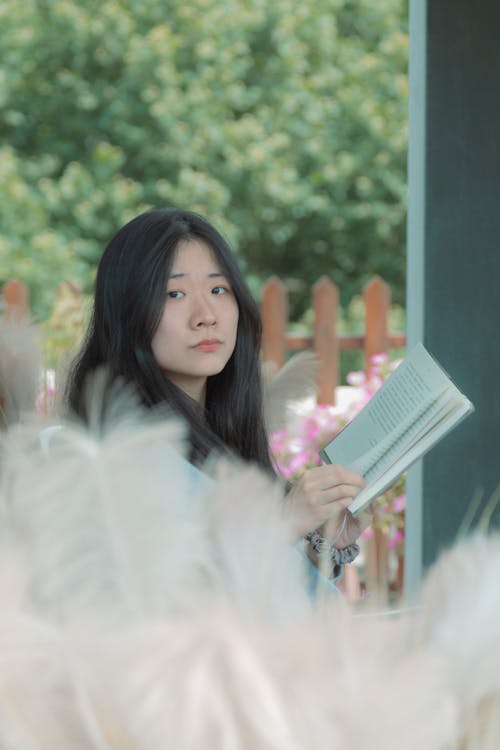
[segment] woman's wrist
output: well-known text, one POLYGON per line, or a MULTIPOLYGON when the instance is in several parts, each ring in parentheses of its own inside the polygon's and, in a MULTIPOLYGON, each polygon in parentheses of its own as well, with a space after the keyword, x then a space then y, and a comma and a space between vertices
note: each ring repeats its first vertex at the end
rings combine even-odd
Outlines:
POLYGON ((340 566, 351 563, 359 555, 360 549, 359 545, 354 543, 342 548, 336 547, 333 541, 324 537, 316 530, 305 535, 305 539, 308 544, 308 547, 314 556, 308 555, 320 565, 322 559, 326 558, 328 563, 328 567, 331 568, 332 576, 335 576, 340 566))

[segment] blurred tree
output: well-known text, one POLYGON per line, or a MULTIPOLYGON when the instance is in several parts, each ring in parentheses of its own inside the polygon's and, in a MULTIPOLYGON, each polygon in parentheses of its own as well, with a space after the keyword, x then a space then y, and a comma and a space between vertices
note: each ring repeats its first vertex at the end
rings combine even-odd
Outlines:
POLYGON ((289 280, 299 315, 308 303, 308 288, 323 272, 333 276, 346 302, 374 272, 382 274, 393 286, 396 301, 403 301, 407 79, 406 1, 398 0, 276 0, 92 0, 3 0, 0 6, 0 138, 5 145, 0 150, 0 281, 18 275, 30 285, 36 315, 46 317, 58 282, 67 278, 89 291, 97 259, 107 239, 124 221, 150 205, 182 205, 205 213, 234 244, 252 281, 274 273, 289 280))

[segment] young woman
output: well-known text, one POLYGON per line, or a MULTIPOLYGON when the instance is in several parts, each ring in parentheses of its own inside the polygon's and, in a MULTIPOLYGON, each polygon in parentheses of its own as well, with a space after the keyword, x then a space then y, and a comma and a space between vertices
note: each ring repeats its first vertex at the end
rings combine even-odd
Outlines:
MULTIPOLYGON (((259 311, 244 281, 230 247, 216 229, 194 212, 171 209, 154 209, 141 214, 120 229, 107 246, 100 261, 96 278, 94 308, 86 340, 69 378, 67 396, 70 408, 85 420, 84 384, 88 374, 105 365, 112 379, 120 377, 132 384, 145 408, 166 405, 185 420, 189 427, 190 461, 200 468, 210 452, 229 453, 256 464, 269 473, 274 473, 264 425, 259 355, 261 332, 259 311)), ((321 526, 334 541, 332 561, 338 560, 334 550, 349 548, 360 534, 362 524, 345 510, 364 483, 362 477, 337 466, 323 466, 308 470, 287 495, 297 539, 307 534, 315 551, 321 548, 318 535, 311 536, 321 526)))

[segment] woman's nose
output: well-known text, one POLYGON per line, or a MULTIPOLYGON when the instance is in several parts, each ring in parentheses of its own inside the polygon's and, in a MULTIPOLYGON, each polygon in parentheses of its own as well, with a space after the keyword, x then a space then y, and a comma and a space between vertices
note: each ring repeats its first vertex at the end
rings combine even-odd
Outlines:
POLYGON ((209 303, 211 302, 203 296, 200 296, 196 301, 192 316, 192 323, 194 327, 211 326, 216 323, 216 318, 213 306, 209 303))

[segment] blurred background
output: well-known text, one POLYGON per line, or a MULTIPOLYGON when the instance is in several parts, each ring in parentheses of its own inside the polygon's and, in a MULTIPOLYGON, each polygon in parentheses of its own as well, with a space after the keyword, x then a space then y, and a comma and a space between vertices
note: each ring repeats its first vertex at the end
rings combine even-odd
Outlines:
POLYGON ((366 281, 378 273, 391 287, 396 329, 404 330, 406 149, 407 145, 407 2, 400 0, 216 0, 0 0, 0 284, 17 277, 29 286, 32 317, 46 327, 49 364, 77 337, 81 322, 76 292, 91 293, 96 263, 108 239, 125 221, 151 205, 174 205, 200 211, 219 227, 236 250, 255 296, 260 299, 263 282, 273 273, 287 285, 291 329, 307 332, 311 325, 311 286, 325 273, 339 286, 342 331, 356 330, 362 318, 359 296, 366 281))

